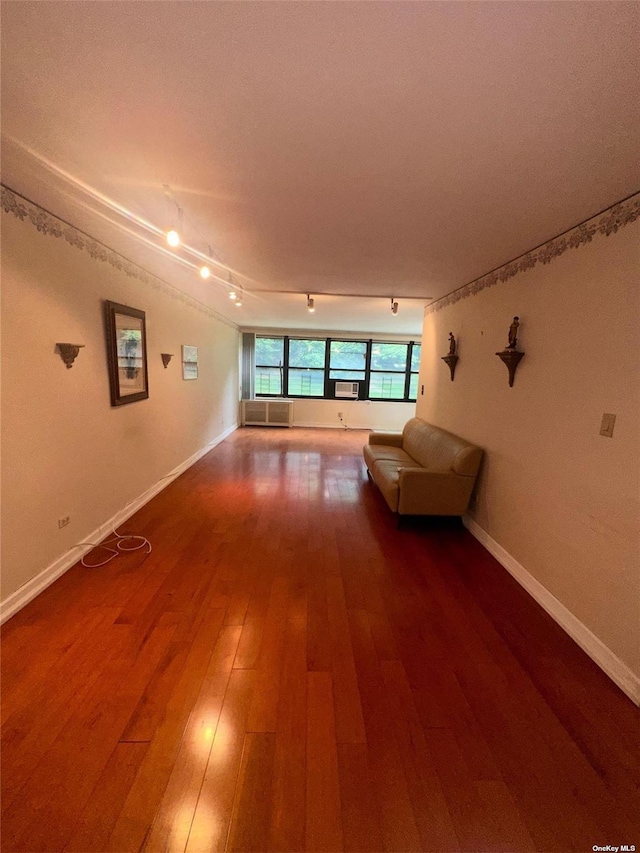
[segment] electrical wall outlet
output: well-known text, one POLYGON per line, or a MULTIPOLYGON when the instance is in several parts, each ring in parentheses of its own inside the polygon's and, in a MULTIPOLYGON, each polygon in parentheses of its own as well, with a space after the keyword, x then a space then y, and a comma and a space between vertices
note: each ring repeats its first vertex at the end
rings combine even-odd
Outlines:
POLYGON ((600 435, 607 437, 612 437, 616 418, 615 414, 608 413, 604 413, 602 417, 601 425, 600 430, 600 435))
POLYGON ((69 524, 70 524, 71 519, 68 515, 58 519, 58 528, 61 529, 65 527, 69 524))

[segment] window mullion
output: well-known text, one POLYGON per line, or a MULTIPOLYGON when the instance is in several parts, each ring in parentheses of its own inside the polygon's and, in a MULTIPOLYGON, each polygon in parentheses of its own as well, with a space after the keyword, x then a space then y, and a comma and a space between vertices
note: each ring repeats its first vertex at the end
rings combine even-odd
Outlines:
POLYGON ((329 379, 331 351, 331 345, 332 339, 327 337, 326 341, 325 352, 324 379, 324 398, 330 398, 330 384, 329 379))
POLYGON ((285 398, 289 396, 288 390, 289 380, 289 342, 290 340, 288 336, 284 336, 283 358, 282 392, 285 398))
POLYGON ((364 399, 370 399, 370 382, 371 368, 372 346, 372 338, 366 341, 366 345, 367 343, 365 369, 365 378, 364 382, 365 386, 364 390, 365 392, 364 399))
POLYGON ((407 347, 407 357, 405 375, 404 400, 408 400, 409 398, 410 381, 411 375, 411 369, 413 346, 413 341, 410 341, 407 347))

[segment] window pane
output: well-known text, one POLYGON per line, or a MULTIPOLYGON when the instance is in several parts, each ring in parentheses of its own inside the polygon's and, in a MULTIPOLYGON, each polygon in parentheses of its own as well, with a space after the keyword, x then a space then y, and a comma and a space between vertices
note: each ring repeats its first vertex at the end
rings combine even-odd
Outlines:
POLYGON ((331 370, 329 374, 331 379, 343 379, 352 381, 365 380, 365 371, 331 370))
POLYGON ((411 367, 411 371, 419 372, 421 345, 415 343, 412 350, 411 367))
POLYGON ((290 395, 305 396, 317 396, 322 397, 324 394, 324 371, 320 370, 296 369, 290 369, 288 373, 288 392, 290 395))
POLYGON ((371 398, 392 399, 404 399, 405 375, 396 373, 372 373, 370 379, 370 386, 369 395, 371 398))
POLYGON ((409 398, 413 400, 417 399, 418 379, 418 373, 412 373, 410 379, 409 398))
POLYGON ((324 369, 326 344, 326 340, 314 340, 292 339, 289 342, 289 364, 293 367, 303 367, 324 369))
POLYGON ((283 364, 284 342, 283 338, 277 338, 257 337, 255 344, 255 365, 273 366, 276 367, 283 364))
MULTIPOLYGON (((372 347, 371 366, 371 370, 396 371, 406 371, 407 352, 408 344, 398 344, 374 343, 372 347)), ((400 396, 404 396, 403 392, 400 396)))
POLYGON ((367 345, 365 342, 351 341, 332 341, 330 351, 330 367, 336 369, 364 371, 365 367, 367 345))
POLYGON ((267 368, 257 367, 255 377, 255 394, 267 394, 278 395, 282 394, 281 371, 279 368, 267 368))

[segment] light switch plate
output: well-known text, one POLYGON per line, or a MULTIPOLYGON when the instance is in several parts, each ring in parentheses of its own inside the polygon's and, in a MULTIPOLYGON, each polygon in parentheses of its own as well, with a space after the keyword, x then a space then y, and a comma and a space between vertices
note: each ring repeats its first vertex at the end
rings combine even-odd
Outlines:
POLYGON ((612 437, 616 418, 616 414, 607 413, 603 413, 602 420, 600 430, 600 435, 607 437, 612 437))

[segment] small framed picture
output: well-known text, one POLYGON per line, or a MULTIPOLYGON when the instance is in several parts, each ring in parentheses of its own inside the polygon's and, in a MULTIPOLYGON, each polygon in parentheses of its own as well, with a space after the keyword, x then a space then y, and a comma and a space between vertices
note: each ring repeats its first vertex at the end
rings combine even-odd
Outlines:
POLYGON ((107 347, 107 355, 110 385, 111 405, 118 406, 149 398, 148 383, 145 319, 145 312, 127 306, 105 300, 105 323, 107 347))
POLYGON ((182 345, 183 380, 190 380, 198 378, 198 348, 194 346, 182 345))

